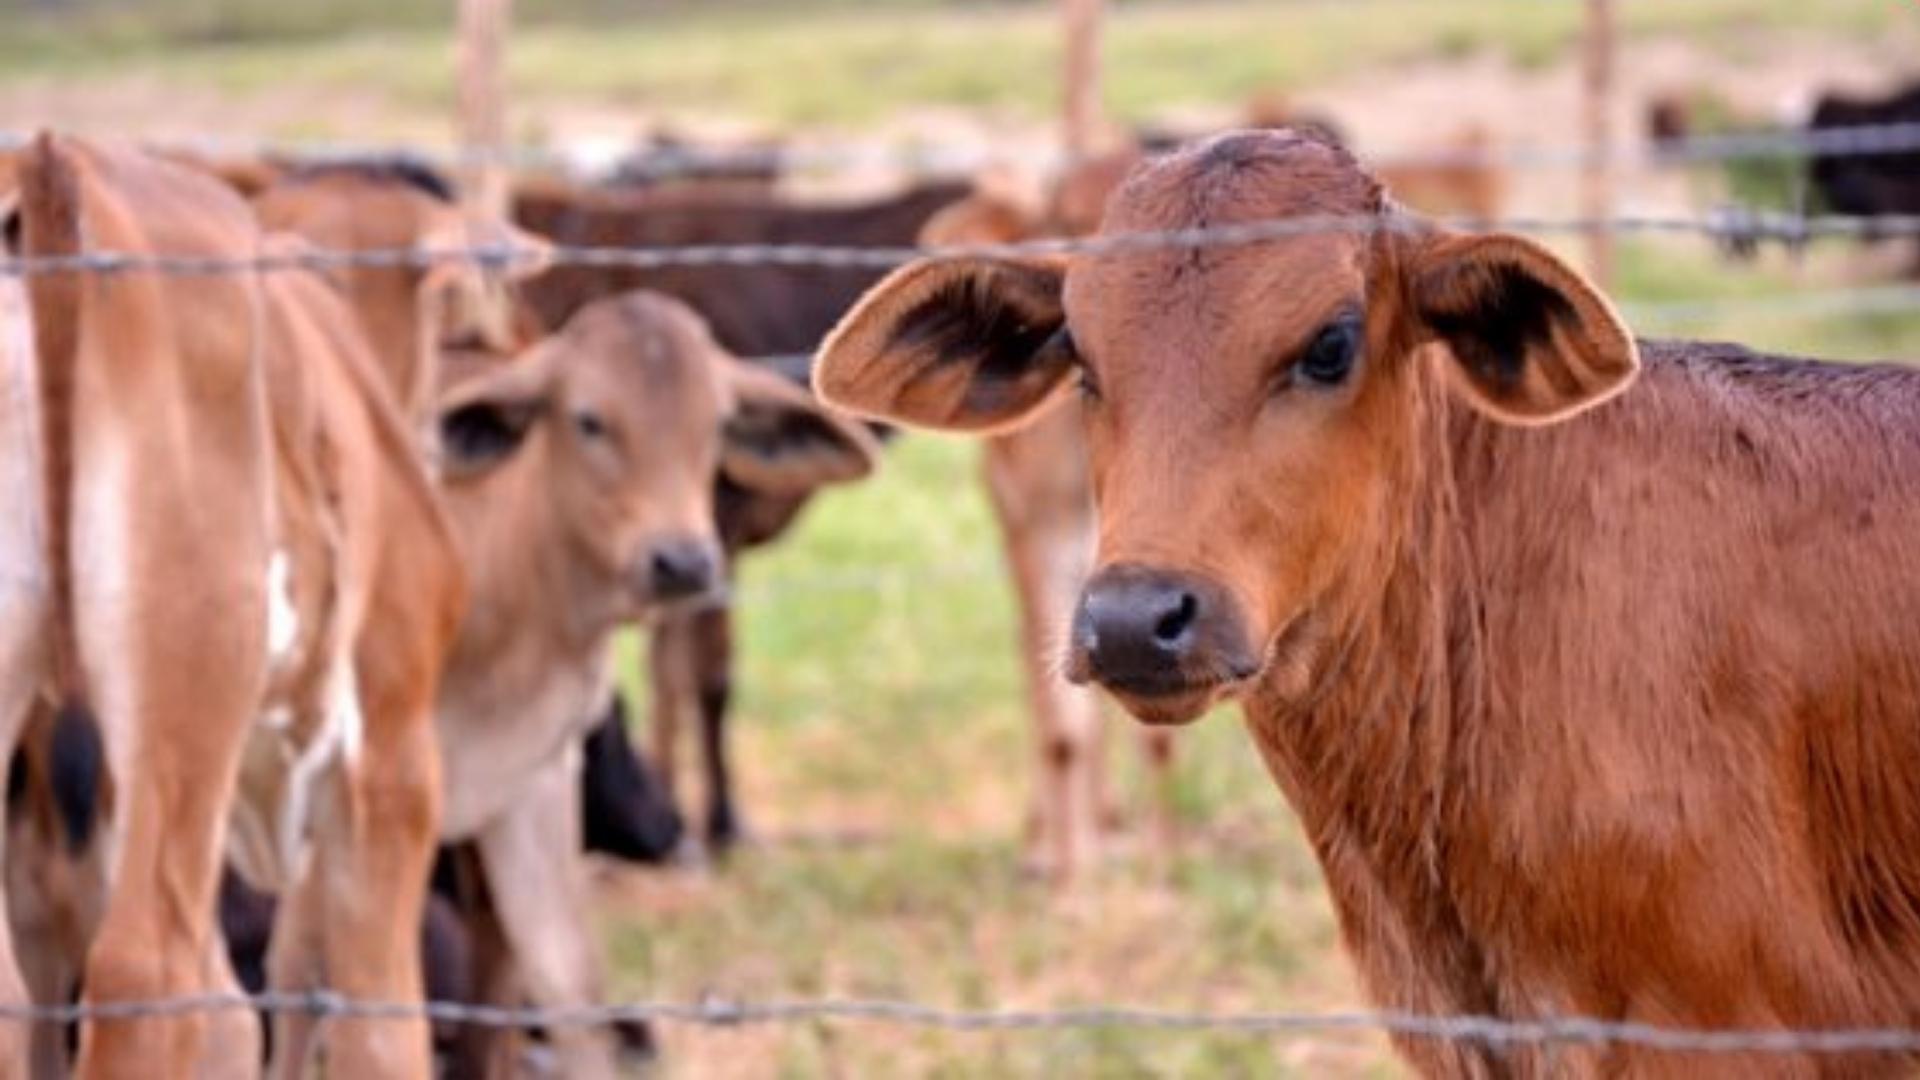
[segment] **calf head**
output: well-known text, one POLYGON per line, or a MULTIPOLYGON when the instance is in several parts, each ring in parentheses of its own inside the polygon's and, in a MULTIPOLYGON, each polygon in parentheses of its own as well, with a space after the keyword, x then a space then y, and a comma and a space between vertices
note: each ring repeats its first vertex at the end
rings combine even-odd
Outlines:
POLYGON ((452 389, 439 407, 444 479, 451 493, 490 484, 530 484, 569 566, 570 605, 597 627, 645 614, 662 604, 705 598, 723 585, 723 558, 715 535, 711 492, 718 473, 749 490, 786 494, 866 476, 876 459, 873 440, 858 423, 823 410, 804 390, 735 360, 714 342, 704 322, 686 305, 660 294, 636 291, 591 303, 528 353, 452 389))
POLYGON ((824 400, 862 414, 947 430, 990 431, 1024 423, 1060 394, 1079 393, 1100 520, 1097 562, 1073 620, 1068 675, 1104 685, 1142 720, 1181 723, 1257 685, 1268 693, 1301 697, 1387 575, 1391 554, 1427 482, 1425 436, 1461 410, 1502 424, 1542 425, 1568 418, 1626 388, 1638 367, 1637 349, 1606 301, 1544 248, 1514 236, 1449 234, 1403 214, 1345 151, 1311 135, 1285 131, 1229 134, 1139 166, 1107 205, 1103 236, 1330 214, 1355 217, 1365 228, 1308 232, 1254 245, 1083 254, 1068 261, 929 260, 900 269, 872 290, 827 340, 814 377, 824 400))

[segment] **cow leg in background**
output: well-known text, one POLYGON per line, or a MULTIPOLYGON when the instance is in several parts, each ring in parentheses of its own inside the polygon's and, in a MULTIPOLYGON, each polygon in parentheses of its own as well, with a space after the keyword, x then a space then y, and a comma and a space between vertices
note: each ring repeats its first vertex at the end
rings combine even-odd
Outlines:
MULTIPOLYGON (((116 783, 121 842, 112 858, 112 891, 83 976, 85 1002, 97 1004, 197 995, 226 984, 226 972, 209 960, 219 955, 214 915, 224 829, 245 731, 255 718, 262 678, 265 605, 257 588, 181 590, 177 582, 202 578, 179 569, 195 560, 183 550, 206 549, 196 541, 160 542, 143 530, 156 554, 151 565, 165 568, 170 582, 148 581, 137 593, 150 603, 128 605, 90 633, 96 655, 117 655, 118 678, 97 683, 99 712, 116 783)), ((98 1020, 84 1026, 77 1072, 82 1076, 187 1075, 201 1058, 208 1015, 98 1020)), ((225 568, 205 576, 217 583, 233 573, 225 568)), ((115 607, 103 597, 94 601, 95 610, 115 607)), ((255 563, 264 582, 265 555, 255 563)), ((214 511, 205 518, 233 524, 214 511)), ((191 505, 183 496, 169 505, 191 505)))
POLYGON ((739 840, 744 831, 734 802, 725 733, 732 674, 732 629, 730 608, 720 606, 692 612, 678 612, 663 618, 653 632, 650 653, 654 765, 670 801, 678 801, 676 757, 682 724, 690 714, 698 719, 705 803, 703 834, 709 855, 722 856, 739 840))
MULTIPOLYGON (((55 792, 51 779, 54 766, 53 714, 41 703, 34 704, 14 756, 9 780, 5 859, 6 900, 9 929, 26 990, 36 1006, 62 1006, 75 1000, 88 945, 98 926, 106 894, 105 838, 99 834, 99 817, 85 819, 88 801, 96 814, 104 814, 98 782, 102 777, 105 763, 96 759, 87 767, 73 762, 74 779, 93 773, 92 790, 55 792)), ((30 1076, 54 1080, 67 1074, 74 1025, 42 1023, 31 1026, 30 1076)), ((98 755, 98 742, 78 750, 98 755)))
POLYGON ((722 605, 696 612, 692 617, 692 683, 697 700, 701 727, 701 744, 706 802, 704 837, 710 852, 723 856, 743 837, 744 829, 735 807, 725 728, 730 703, 733 656, 732 608, 722 605))
POLYGON ((695 706, 692 671, 693 615, 685 612, 672 612, 661 617, 653 629, 649 641, 652 762, 667 800, 678 805, 678 750, 683 723, 695 706))
MULTIPOLYGON (((564 756, 542 768, 529 782, 526 795, 503 816, 487 825, 475 839, 490 897, 522 985, 533 1005, 545 1008, 587 1007, 602 1002, 604 982, 597 945, 589 929, 578 799, 580 760, 577 743, 564 756)), ((549 1033, 566 1077, 594 1080, 615 1074, 615 1041, 605 1028, 555 1024, 549 1033)))
POLYGON ((1098 726, 1102 720, 1094 693, 1068 684, 1058 671, 1057 658, 1079 587, 1089 568, 1093 539, 1093 511, 1075 412, 1059 408, 1027 429, 987 440, 983 461, 988 490, 1001 527, 1015 583, 1022 628, 1022 652, 1041 763, 1034 844, 1043 872, 1059 885, 1072 882, 1095 857, 1099 835, 1098 726))
POLYGON ((1179 835, 1175 813, 1175 795, 1173 774, 1174 752, 1174 732, 1164 727, 1137 725, 1146 769, 1150 803, 1149 841, 1151 857, 1155 871, 1163 874, 1171 869, 1172 861, 1178 852, 1179 835))
MULTIPOLYGON (((478 853, 472 842, 444 847, 436 873, 435 890, 451 898, 468 936, 471 969, 469 990, 472 1003, 512 1007, 521 1003, 509 945, 492 904, 478 853)), ((481 1025, 463 1024, 455 1026, 444 1065, 444 1076, 476 1080, 510 1080, 515 1074, 523 1034, 518 1030, 481 1025)))
MULTIPOLYGON (((197 1080, 246 1080, 260 1075, 264 1051, 262 1021, 254 1008, 230 1008, 211 1012, 198 1066, 193 1074, 197 1080)), ((217 934, 209 937, 207 964, 214 994, 238 996, 246 993, 235 971, 223 939, 217 934)))
MULTIPOLYGON (((439 761, 430 709, 437 683, 420 672, 392 672, 394 656, 373 657, 385 644, 376 639, 361 650, 359 669, 369 672, 364 688, 366 744, 359 761, 348 764, 342 812, 325 816, 312 880, 326 891, 322 929, 328 986, 348 998, 404 1002, 422 1000, 421 922, 439 823, 439 761)), ((430 1030, 425 1019, 333 1019, 324 1035, 329 1074, 343 1076, 430 1076, 430 1030)), ((419 657, 431 670, 437 658, 419 657)))

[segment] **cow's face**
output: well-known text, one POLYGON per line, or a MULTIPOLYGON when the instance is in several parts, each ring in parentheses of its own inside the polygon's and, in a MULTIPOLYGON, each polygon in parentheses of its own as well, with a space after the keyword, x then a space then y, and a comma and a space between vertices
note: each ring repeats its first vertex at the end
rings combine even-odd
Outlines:
MULTIPOLYGON (((1386 216, 1387 231, 1316 232, 1252 246, 1081 257, 1069 265, 955 259, 908 266, 877 286, 828 341, 815 377, 825 399, 856 411, 939 428, 982 430, 1016 424, 1078 383, 1100 520, 1098 561, 1073 620, 1067 673, 1108 687, 1137 717, 1179 723, 1261 681, 1272 693, 1304 693, 1338 632, 1378 590, 1421 472, 1422 431, 1456 400, 1502 422, 1540 425, 1567 417, 1623 389, 1638 366, 1634 346, 1603 299, 1544 249, 1510 236, 1448 236, 1386 216)), ((1138 169, 1111 201, 1102 231, 1113 234, 1317 215, 1389 215, 1377 186, 1339 149, 1288 132, 1227 136, 1138 169)))
POLYGON ((722 554, 714 532, 711 495, 717 469, 744 487, 783 494, 866 475, 874 461, 872 441, 856 422, 826 413, 801 389, 726 356, 691 309, 659 294, 635 292, 590 304, 529 353, 450 390, 440 409, 444 479, 451 486, 491 483, 533 485, 543 512, 556 524, 577 591, 571 601, 595 622, 632 618, 665 604, 707 598, 723 585, 722 554))

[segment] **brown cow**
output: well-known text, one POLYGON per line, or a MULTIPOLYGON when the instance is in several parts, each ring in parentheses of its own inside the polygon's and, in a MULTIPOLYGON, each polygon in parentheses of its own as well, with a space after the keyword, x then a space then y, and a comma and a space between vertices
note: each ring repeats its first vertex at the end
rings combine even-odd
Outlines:
MULTIPOLYGON (((414 935, 439 811, 430 709, 464 596, 449 533, 351 317, 318 278, 299 273, 181 277, 134 271, 113 276, 53 272, 28 278, 29 318, 9 318, 15 387, 39 384, 38 408, 14 411, 9 435, 43 429, 43 446, 10 461, 40 461, 41 476, 17 489, 13 517, 45 526, 41 552, 14 550, 8 561, 48 583, 8 604, 8 630, 42 631, 45 650, 9 651, 0 716, 13 726, 49 671, 55 730, 97 724, 115 786, 110 842, 103 844, 109 890, 85 966, 84 997, 92 1003, 175 996, 233 984, 211 923, 224 823, 231 855, 254 880, 287 891, 292 937, 309 941, 316 965, 299 976, 354 996, 403 1002, 421 997, 414 935)), ((265 244, 243 202, 202 174, 132 152, 43 137, 20 160, 13 249, 32 256, 104 249, 245 259, 265 244)), ((248 1069, 251 1017, 230 1013, 95 1022, 82 1033, 82 1075, 248 1069), (223 1034, 203 1047, 210 1024, 223 1034)), ((416 1019, 351 1019, 325 1032, 329 1067, 358 1075, 425 1075, 425 1025, 416 1019)), ((280 1064, 298 1071, 313 1045, 290 1023, 280 1064)), ((17 986, 11 955, 0 969, 17 986)))
MULTIPOLYGON (((1074 621, 1068 666, 1150 723, 1185 723, 1220 701, 1242 702, 1255 742, 1313 842, 1366 987, 1380 1005, 1427 1014, 1580 1015, 1695 1028, 1804 1028, 1920 1025, 1920 790, 1919 580, 1907 567, 1920 516, 1920 373, 1761 356, 1733 346, 1634 341, 1602 295, 1542 247, 1514 236, 1449 234, 1402 212, 1346 153, 1300 134, 1230 134, 1142 167, 1114 197, 1103 230, 1110 234, 1336 213, 1377 222, 1377 232, 1322 232, 1253 246, 1027 262, 956 258, 905 267, 863 301, 825 346, 816 378, 825 399, 871 414, 960 431, 1009 428, 1079 382, 1100 521, 1099 555, 1074 621)), ((1911 1073, 1912 1060, 1801 1054, 1676 1055, 1635 1045, 1524 1046, 1403 1038, 1399 1050, 1432 1075, 1877 1075, 1911 1073)))

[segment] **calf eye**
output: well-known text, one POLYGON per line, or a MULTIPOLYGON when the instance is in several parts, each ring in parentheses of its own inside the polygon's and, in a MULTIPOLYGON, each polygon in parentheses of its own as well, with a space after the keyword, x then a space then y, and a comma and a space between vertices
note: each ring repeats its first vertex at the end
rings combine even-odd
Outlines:
POLYGON ((1301 378, 1311 383, 1327 386, 1336 385, 1348 376, 1358 355, 1361 334, 1358 315, 1345 314, 1328 323, 1300 356, 1295 369, 1301 378))
POLYGON ((596 439, 604 437, 607 433, 607 425, 603 418, 594 412, 584 410, 575 413, 573 419, 576 430, 584 437, 590 439, 596 439))
POLYGON ((1058 353, 1066 356, 1073 367, 1077 387, 1082 397, 1088 400, 1098 400, 1100 396, 1098 381, 1086 359, 1079 353, 1069 329, 1062 325, 1042 347, 1038 355, 1043 357, 1058 353))

